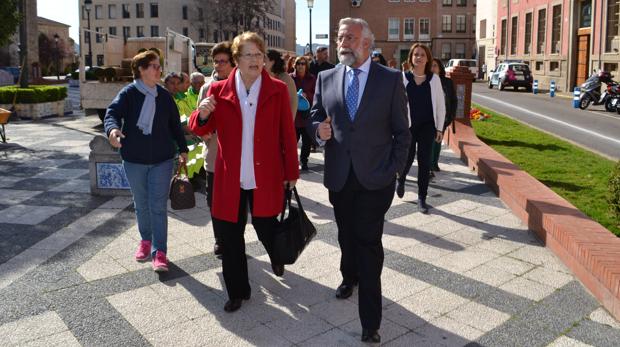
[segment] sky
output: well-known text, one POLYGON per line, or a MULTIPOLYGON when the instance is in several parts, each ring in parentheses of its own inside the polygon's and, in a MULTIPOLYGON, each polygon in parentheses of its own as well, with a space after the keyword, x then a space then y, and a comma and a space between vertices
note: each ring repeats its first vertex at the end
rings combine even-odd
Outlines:
MULTIPOLYGON (((70 35, 77 43, 79 38, 79 8, 78 4, 79 0, 38 0, 37 5, 38 15, 53 20, 70 25, 70 35)), ((328 44, 328 39, 323 39, 319 40, 315 39, 315 34, 329 34, 329 0, 315 0, 312 12, 313 36, 313 43, 328 44)), ((297 43, 301 45, 307 45, 309 38, 309 12, 306 0, 296 0, 296 29, 297 43)))

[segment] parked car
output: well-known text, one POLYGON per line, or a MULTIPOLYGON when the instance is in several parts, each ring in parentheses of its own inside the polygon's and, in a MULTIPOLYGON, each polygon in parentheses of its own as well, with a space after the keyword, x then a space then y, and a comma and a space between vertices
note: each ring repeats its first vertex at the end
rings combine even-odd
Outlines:
POLYGON ((10 73, 13 77, 13 83, 17 83, 19 79, 20 72, 20 68, 18 67, 10 67, 6 66, 4 67, 0 67, 0 70, 4 70, 10 73))
POLYGON ((477 77, 479 72, 479 70, 477 65, 477 61, 474 59, 450 59, 446 65, 445 68, 447 74, 449 74, 453 71, 456 66, 459 66, 468 67, 471 73, 474 74, 474 82, 477 77))
POLYGON ((525 87, 528 92, 532 91, 533 78, 528 65, 523 63, 500 63, 496 69, 491 71, 489 75, 488 86, 490 90, 494 86, 498 86, 499 90, 504 90, 506 86, 512 86, 516 91, 520 87, 525 87))

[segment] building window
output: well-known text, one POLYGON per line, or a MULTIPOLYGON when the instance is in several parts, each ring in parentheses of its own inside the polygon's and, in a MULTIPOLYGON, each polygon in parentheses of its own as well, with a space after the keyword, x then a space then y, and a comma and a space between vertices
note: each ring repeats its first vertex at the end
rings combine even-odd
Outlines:
POLYGON ((536 61, 535 66, 536 71, 543 71, 544 69, 544 62, 542 61, 536 61))
POLYGON ((388 40, 399 40, 400 36, 400 19, 398 18, 388 18, 388 40))
POLYGON ((451 22, 452 16, 450 15, 442 15, 442 32, 452 32, 452 27, 451 22))
POLYGON ((592 11, 591 0, 583 0, 580 5, 579 22, 580 23, 579 27, 581 28, 590 27, 591 25, 592 11))
POLYGON ((151 37, 158 37, 159 35, 159 26, 151 26, 151 37))
POLYGON ((103 6, 101 5, 96 5, 95 8, 95 19, 103 19, 103 6))
MULTIPOLYGON (((183 31, 183 35, 185 36, 189 36, 188 28, 186 27, 185 27, 181 30, 183 31)), ((227 36, 225 39, 228 40, 227 36)))
POLYGON ((204 15, 203 10, 202 8, 198 8, 198 19, 199 21, 203 21, 204 19, 204 15))
POLYGON ((480 21, 479 25, 479 29, 480 39, 485 39, 486 37, 486 19, 484 19, 480 21))
POLYGON ((538 16, 537 39, 537 54, 544 54, 545 50, 545 44, 546 22, 546 9, 542 9, 538 11, 538 16))
POLYGON ((95 35, 96 43, 101 43, 102 41, 102 35, 98 34, 103 31, 101 27, 96 27, 95 30, 96 31, 95 35))
POLYGON ((137 26, 136 29, 136 36, 139 37, 144 37, 144 26, 137 26))
POLYGON ((501 26, 500 31, 501 29, 500 46, 500 55, 505 55, 506 53, 507 33, 507 20, 502 18, 501 22, 501 26))
POLYGON ((562 12, 561 5, 557 5, 552 7, 552 26, 551 49, 551 53, 559 53, 560 51, 561 44, 560 40, 561 36, 561 30, 562 12))
POLYGON ((452 0, 443 0, 442 2, 443 6, 452 6, 452 0))
POLYGON ((116 5, 112 4, 110 5, 108 5, 108 9, 109 19, 116 19, 117 15, 117 12, 116 5))
POLYGON ((109 27, 109 30, 108 31, 110 35, 117 35, 117 31, 116 29, 118 28, 114 27, 109 27))
POLYGON ((415 19, 413 18, 405 18, 404 21, 404 32, 403 39, 406 40, 413 40, 415 35, 414 36, 415 24, 415 19))
POLYGON ((473 32, 475 35, 476 29, 476 24, 475 26, 476 20, 476 15, 472 15, 471 26, 472 30, 472 34, 473 32))
POLYGON ((153 18, 158 18, 158 4, 156 3, 151 3, 150 6, 150 17, 153 18))
POLYGON ((400 2, 400 0, 389 0, 389 2, 400 2))
POLYGON ((130 37, 131 35, 130 31, 130 27, 126 26, 124 26, 123 29, 123 38, 126 39, 130 37))
POLYGON ((456 15, 456 32, 461 33, 467 32, 466 31, 466 16, 464 15, 456 15))
POLYGON ((456 43, 455 46, 455 58, 459 59, 463 59, 466 58, 465 53, 465 44, 463 43, 456 43))
POLYGON ((200 28, 199 31, 199 39, 200 41, 204 41, 205 39, 205 32, 203 28, 200 28))
POLYGON ((619 17, 620 3, 616 1, 609 0, 607 6, 606 34, 606 41, 605 52, 618 52, 619 48, 618 40, 619 28, 619 17))
POLYGON ((549 63, 549 71, 558 71, 560 68, 560 62, 556 61, 553 61, 549 63))
POLYGON ((218 30, 214 30, 213 33, 213 42, 219 42, 220 38, 219 40, 219 34, 218 30))
POLYGON ((467 0, 456 0, 456 6, 464 7, 467 6, 467 0))
POLYGON ((524 49, 524 54, 528 55, 531 54, 532 32, 532 22, 533 12, 528 12, 530 13, 526 13, 525 22, 525 28, 524 49))
POLYGON ((184 5, 182 8, 182 18, 183 20, 187 20, 188 18, 188 6, 184 5))
POLYGON ((144 18, 144 4, 142 3, 137 3, 136 6, 136 18, 144 18))
POLYGON ((99 66, 103 66, 104 64, 104 55, 98 54, 96 58, 97 62, 96 65, 99 66))
POLYGON ((451 44, 449 43, 444 43, 442 44, 441 55, 441 59, 443 60, 447 60, 451 59, 451 44))
POLYGON ((130 18, 129 4, 123 4, 122 7, 122 14, 124 19, 130 18))
POLYGON ((429 39, 430 37, 430 19, 428 18, 420 18, 419 21, 419 31, 420 39, 429 39))
POLYGON ((91 32, 87 31, 85 31, 84 34, 84 41, 86 44, 90 43, 91 32))
POLYGON ((511 55, 515 55, 517 54, 516 49, 517 51, 517 44, 518 24, 518 17, 516 16, 512 17, 511 24, 511 32, 510 49, 510 53, 511 55))
POLYGON ((618 64, 616 63, 604 63, 603 67, 603 71, 614 72, 618 72, 618 64))

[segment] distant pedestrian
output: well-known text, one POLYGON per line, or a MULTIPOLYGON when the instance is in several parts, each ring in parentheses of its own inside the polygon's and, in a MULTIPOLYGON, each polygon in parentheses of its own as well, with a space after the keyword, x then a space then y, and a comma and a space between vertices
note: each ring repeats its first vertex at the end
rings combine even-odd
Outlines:
MULTIPOLYGON (((455 117, 457 104, 458 100, 455 91, 454 85, 451 79, 446 77, 445 68, 439 59, 435 58, 434 57, 432 65, 432 72, 440 77, 445 99, 446 113, 443 129, 443 134, 445 131, 453 121, 455 117)), ((439 172, 440 170, 438 164, 441 148, 441 142, 434 141, 433 143, 431 159, 431 176, 435 176, 433 172, 439 172)))
POLYGON ((309 68, 309 72, 316 77, 317 77, 320 72, 334 68, 335 66, 328 61, 328 47, 323 46, 316 49, 316 58, 310 62, 309 68))
POLYGON ((285 63, 279 52, 271 49, 267 51, 265 58, 265 68, 269 73, 273 77, 278 79, 286 84, 288 88, 290 100, 291 112, 294 118, 297 112, 298 102, 297 91, 294 80, 289 74, 285 72, 285 63))
POLYGON ((176 154, 175 143, 180 153, 178 165, 186 165, 188 151, 176 106, 170 94, 159 85, 162 69, 158 55, 150 50, 134 56, 131 66, 135 82, 123 88, 109 106, 104 120, 105 130, 111 145, 120 149, 124 169, 131 188, 141 241, 135 254, 135 260, 142 261, 152 258, 152 267, 156 272, 168 271, 167 250, 167 205, 170 183, 173 171, 173 160, 176 154))
POLYGON ((418 209, 423 213, 428 213, 428 206, 426 202, 429 180, 432 145, 433 141, 441 142, 443 137, 443 130, 445 115, 445 100, 440 78, 431 71, 432 56, 429 48, 421 43, 415 43, 410 50, 407 61, 413 68, 405 73, 405 84, 409 105, 412 140, 405 169, 399 178, 396 193, 401 199, 404 195, 406 177, 417 153, 418 163, 418 209))
MULTIPOLYGON (((302 90, 303 95, 309 102, 311 106, 314 98, 316 80, 315 76, 308 72, 308 60, 304 57, 298 57, 295 62, 295 71, 291 75, 294 81, 297 90, 302 90)), ((300 154, 301 171, 305 171, 309 170, 308 165, 308 161, 313 140, 308 134, 307 127, 310 125, 309 112, 296 111, 295 124, 297 137, 297 141, 301 140, 302 142, 300 154)))
POLYGON ((384 66, 387 66, 387 62, 386 60, 380 52, 376 51, 375 50, 372 54, 372 61, 375 62, 376 62, 384 66))

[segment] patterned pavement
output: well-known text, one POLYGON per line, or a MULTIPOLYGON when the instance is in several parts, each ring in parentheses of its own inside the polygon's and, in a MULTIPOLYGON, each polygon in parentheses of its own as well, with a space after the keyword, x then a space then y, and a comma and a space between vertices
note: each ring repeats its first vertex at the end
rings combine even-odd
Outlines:
MULTIPOLYGON (((158 277, 147 264, 137 263, 131 258, 139 236, 129 199, 90 196, 88 177, 88 141, 101 131, 97 117, 78 116, 58 118, 37 122, 18 122, 8 125, 9 145, 0 145, 0 278, 0 335, 8 346, 171 346, 243 346, 361 346, 356 293, 348 300, 336 300, 334 290, 340 281, 336 228, 326 191, 322 185, 322 153, 312 154, 309 171, 297 185, 307 211, 319 232, 296 264, 288 267, 283 279, 273 276, 267 257, 250 224, 245 232, 253 297, 235 314, 223 312, 225 297, 220 260, 212 255, 213 233, 203 193, 196 193, 198 206, 190 211, 169 211, 169 256, 172 263, 170 273, 158 277)), ((395 198, 387 216, 383 241, 386 255, 383 276, 383 302, 382 345, 393 346, 618 346, 620 326, 570 273, 469 169, 448 151, 443 151, 440 172, 429 190, 430 216, 415 212, 415 177, 409 177, 405 199, 395 198)))

